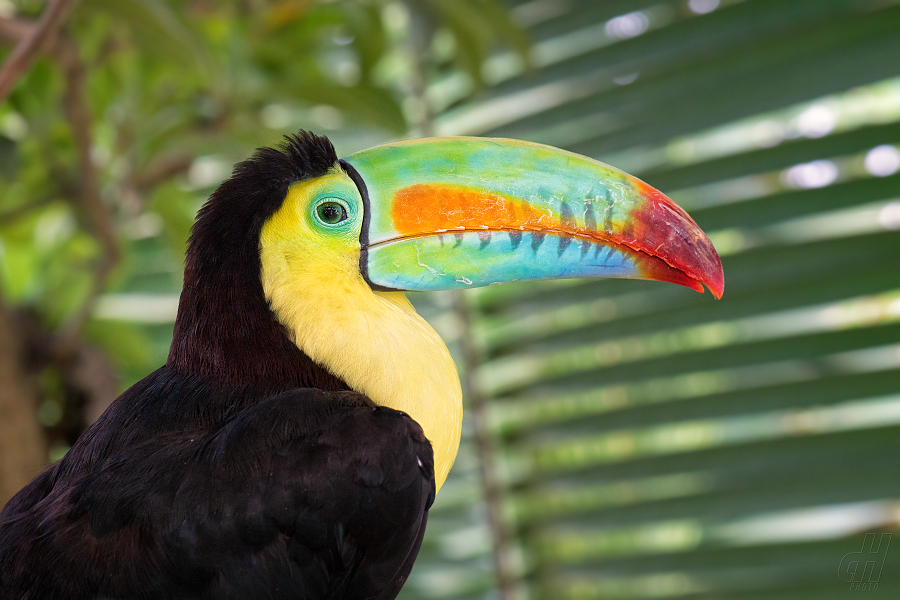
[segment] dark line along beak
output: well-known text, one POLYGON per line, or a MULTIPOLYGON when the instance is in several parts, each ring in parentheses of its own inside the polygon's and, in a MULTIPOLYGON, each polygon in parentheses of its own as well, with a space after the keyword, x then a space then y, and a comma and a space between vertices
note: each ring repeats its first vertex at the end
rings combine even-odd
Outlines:
POLYGON ((685 212, 662 193, 626 173, 592 159, 547 146, 514 140, 477 138, 431 138, 378 146, 352 155, 341 161, 357 172, 352 175, 368 194, 362 242, 361 270, 375 289, 414 290, 447 290, 521 280, 584 277, 627 277, 673 282, 702 292, 705 284, 718 299, 724 291, 722 264, 710 240, 685 212))

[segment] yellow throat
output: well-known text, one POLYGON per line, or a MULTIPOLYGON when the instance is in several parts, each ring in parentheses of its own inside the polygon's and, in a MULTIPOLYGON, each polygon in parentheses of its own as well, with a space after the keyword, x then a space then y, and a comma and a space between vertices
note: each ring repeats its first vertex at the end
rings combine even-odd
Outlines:
POLYGON ((354 183, 338 167, 325 176, 292 184, 280 209, 263 226, 260 241, 263 290, 272 310, 293 335, 293 342, 314 361, 345 381, 351 388, 368 396, 377 404, 406 412, 422 427, 434 450, 436 487, 440 489, 454 461, 459 444, 462 416, 462 396, 456 367, 445 344, 429 324, 419 316, 402 292, 376 292, 371 289, 359 272, 359 225, 340 235, 324 235, 311 216, 310 203, 324 196, 346 197, 359 194, 354 183))

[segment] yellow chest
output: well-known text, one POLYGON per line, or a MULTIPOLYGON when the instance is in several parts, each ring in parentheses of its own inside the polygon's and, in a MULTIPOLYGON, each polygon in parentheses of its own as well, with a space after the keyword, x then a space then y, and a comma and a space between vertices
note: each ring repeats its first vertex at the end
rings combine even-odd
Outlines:
POLYGON ((268 225, 264 228, 261 250, 263 288, 271 307, 278 318, 293 334, 294 342, 313 360, 344 380, 355 390, 365 394, 377 404, 406 412, 419 423, 434 449, 436 486, 441 487, 454 461, 459 445, 462 416, 462 396, 456 367, 445 344, 429 324, 419 316, 401 292, 373 292, 365 282, 354 265, 352 269, 331 263, 319 265, 310 256, 299 253, 276 239, 266 239, 268 225))

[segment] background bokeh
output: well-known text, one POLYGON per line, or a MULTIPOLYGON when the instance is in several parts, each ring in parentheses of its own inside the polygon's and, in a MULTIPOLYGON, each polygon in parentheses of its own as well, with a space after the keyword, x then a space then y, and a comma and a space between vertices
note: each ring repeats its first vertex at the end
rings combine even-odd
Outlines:
POLYGON ((423 0, 0 0, 0 441, 0 504, 67 448, 119 392, 165 362, 180 289, 185 241, 196 210, 236 161, 302 127, 331 137, 341 155, 385 141, 427 135, 481 135, 528 139, 589 155, 631 172, 672 196, 709 233, 723 258, 727 286, 722 301, 667 284, 619 280, 554 282, 419 296, 412 299, 453 348, 469 402, 460 457, 431 514, 426 542, 402 598, 586 599, 590 598, 803 599, 900 597, 900 368, 900 3, 896 0, 423 0), (17 71, 13 49, 39 32, 47 35, 17 71), (62 26, 43 28, 54 10, 62 26))

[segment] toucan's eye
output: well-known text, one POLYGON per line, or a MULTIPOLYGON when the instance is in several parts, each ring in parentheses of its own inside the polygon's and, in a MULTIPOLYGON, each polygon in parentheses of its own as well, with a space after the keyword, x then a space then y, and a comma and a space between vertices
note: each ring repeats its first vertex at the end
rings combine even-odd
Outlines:
POLYGON ((348 218, 347 210, 341 203, 333 201, 327 201, 320 204, 316 207, 316 213, 319 220, 328 225, 333 225, 345 220, 348 218))

